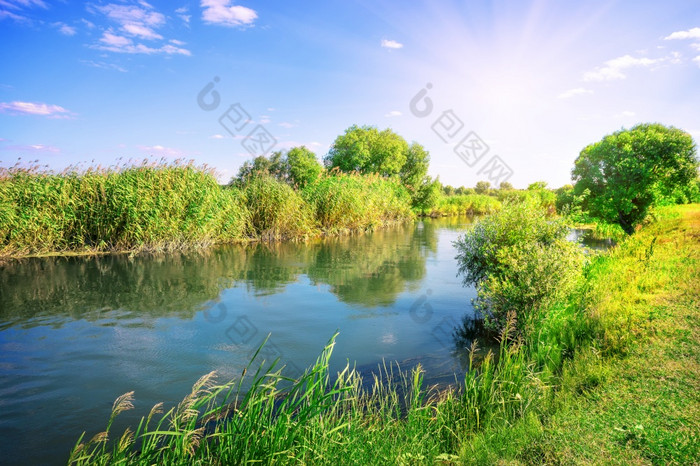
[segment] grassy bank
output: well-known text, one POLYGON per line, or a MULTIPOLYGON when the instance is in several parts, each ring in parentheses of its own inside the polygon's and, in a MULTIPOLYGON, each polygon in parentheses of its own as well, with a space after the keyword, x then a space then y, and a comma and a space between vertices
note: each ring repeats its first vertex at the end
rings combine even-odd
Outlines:
POLYGON ((461 215, 478 215, 489 214, 498 211, 501 207, 501 203, 496 197, 480 194, 464 194, 460 195, 440 196, 435 206, 427 210, 421 211, 422 215, 433 217, 461 215))
POLYGON ((699 371, 698 321, 700 300, 700 205, 662 209, 658 219, 611 251, 592 260, 575 290, 534 316, 529 331, 515 339, 513 320, 505 325, 498 354, 485 353, 474 344, 463 388, 437 391, 423 385, 420 367, 408 373, 386 367, 383 375, 367 382, 349 368, 335 377, 327 372, 333 339, 315 364, 297 381, 288 380, 275 368, 255 373, 256 361, 239 380, 217 385, 212 374, 201 379, 181 403, 161 414, 162 406, 156 406, 140 425, 122 434, 109 432, 114 416, 131 407, 131 393, 117 400, 106 431, 80 441, 71 455, 72 464, 153 463, 199 464, 282 463, 374 464, 457 463, 672 463, 685 464, 698 462, 698 416, 699 371))
POLYGON ((0 169, 0 258, 57 253, 96 253, 108 251, 127 251, 179 249, 240 241, 303 238, 322 234, 372 229, 393 222, 412 218, 410 200, 402 187, 391 181, 374 176, 331 175, 320 178, 300 193, 281 181, 265 177, 255 178, 241 188, 220 186, 211 171, 188 164, 145 163, 141 165, 68 171, 58 174, 44 172, 36 168, 0 169))

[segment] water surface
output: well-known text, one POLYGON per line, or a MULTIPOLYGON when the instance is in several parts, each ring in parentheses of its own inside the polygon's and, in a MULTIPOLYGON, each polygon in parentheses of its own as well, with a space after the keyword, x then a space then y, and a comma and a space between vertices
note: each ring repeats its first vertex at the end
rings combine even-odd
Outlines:
POLYGON ((399 361, 405 369, 421 362, 431 383, 453 383, 464 370, 464 348, 471 343, 460 330, 464 321, 472 318, 473 289, 463 287, 457 275, 452 243, 470 222, 464 218, 431 219, 370 234, 298 244, 293 243, 219 247, 206 252, 157 256, 30 259, 0 269, 0 449, 4 464, 66 463, 68 452, 84 429, 89 437, 104 429, 114 398, 134 389, 137 409, 121 414, 115 433, 132 426, 158 401, 171 406, 182 398, 200 376, 215 369, 226 380, 238 377, 254 351, 269 333, 270 337, 263 355, 268 361, 278 357, 291 377, 313 362, 329 338, 339 329, 332 365, 338 371, 349 361, 367 375, 383 361, 399 361))

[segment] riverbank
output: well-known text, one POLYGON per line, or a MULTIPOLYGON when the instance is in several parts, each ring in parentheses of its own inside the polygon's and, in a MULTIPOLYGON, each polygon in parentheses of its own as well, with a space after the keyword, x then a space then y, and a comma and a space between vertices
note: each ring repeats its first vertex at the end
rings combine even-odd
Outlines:
MULTIPOLYGON (((390 369, 368 390, 351 368, 335 378, 328 373, 328 360, 334 344, 332 340, 318 361, 293 387, 274 367, 256 375, 253 363, 246 372, 249 390, 240 391, 240 383, 217 384, 212 374, 200 380, 181 404, 162 415, 155 409, 134 433, 103 433, 77 447, 72 456, 73 463, 111 462, 208 464, 213 461, 241 463, 252 460, 267 462, 448 463, 482 463, 507 462, 537 463, 664 462, 691 463, 698 459, 698 310, 700 283, 700 205, 662 209, 657 220, 590 264, 577 291, 543 312, 532 333, 519 342, 502 341, 497 357, 487 355, 475 345, 462 389, 438 390, 423 386, 420 368, 406 374, 390 369), (104 441, 109 437, 120 442, 116 445, 104 441)), ((131 393, 114 403, 114 415, 132 406, 131 393)))
POLYGON ((696 464, 700 455, 700 333, 700 204, 659 209, 657 221, 645 227, 592 265, 587 277, 586 317, 595 327, 595 338, 577 349, 574 356, 563 364, 549 400, 514 423, 490 428, 471 439, 462 449, 462 459, 469 463, 519 462, 557 464, 696 464))

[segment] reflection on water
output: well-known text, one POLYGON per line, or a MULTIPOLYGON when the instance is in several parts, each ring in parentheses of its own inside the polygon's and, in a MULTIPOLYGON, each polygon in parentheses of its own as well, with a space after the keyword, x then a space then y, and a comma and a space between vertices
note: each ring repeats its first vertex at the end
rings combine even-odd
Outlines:
POLYGON ((615 241, 609 238, 602 239, 594 238, 592 236, 592 230, 586 229, 572 228, 567 238, 570 241, 575 241, 580 243, 585 248, 596 251, 604 251, 616 245, 615 241))
POLYGON ((0 267, 0 448, 5 463, 64 463, 69 450, 85 428, 89 437, 104 427, 113 399, 127 391, 136 390, 136 410, 124 413, 115 429, 131 426, 156 402, 177 403, 200 375, 216 369, 224 380, 237 377, 259 344, 270 334, 266 359, 280 358, 284 365, 299 370, 312 362, 335 329, 340 331, 332 362, 336 371, 349 362, 367 374, 383 361, 400 361, 404 369, 421 362, 431 382, 455 382, 455 374, 465 369, 464 351, 468 341, 458 330, 474 316, 469 304, 475 290, 463 288, 457 275, 452 243, 469 222, 467 217, 429 220, 369 234, 297 244, 259 244, 221 247, 198 253, 130 257, 123 255, 86 258, 52 258, 27 260, 0 267))

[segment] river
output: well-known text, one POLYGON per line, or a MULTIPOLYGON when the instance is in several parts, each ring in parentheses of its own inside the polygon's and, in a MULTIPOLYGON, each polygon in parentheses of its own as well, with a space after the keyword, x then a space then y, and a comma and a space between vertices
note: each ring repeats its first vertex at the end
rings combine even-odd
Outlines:
POLYGON ((467 217, 425 220, 364 235, 319 240, 306 243, 282 243, 219 247, 203 252, 150 255, 28 259, 0 267, 0 453, 3 464, 64 464, 73 445, 85 429, 88 438, 104 429, 115 397, 135 390, 135 409, 121 414, 113 428, 114 436, 129 425, 133 428, 155 403, 165 401, 166 409, 181 400, 200 376, 216 369, 222 382, 238 377, 256 349, 270 335, 261 356, 268 361, 278 358, 292 378, 313 362, 335 330, 339 331, 330 369, 339 370, 349 363, 368 376, 384 361, 398 361, 404 370, 422 364, 428 384, 455 384, 464 373, 469 336, 464 330, 475 314, 470 304, 476 290, 461 286, 452 243, 471 222, 467 217))

